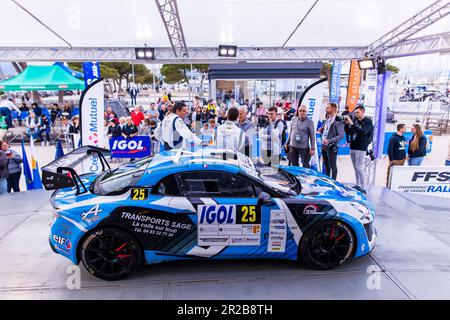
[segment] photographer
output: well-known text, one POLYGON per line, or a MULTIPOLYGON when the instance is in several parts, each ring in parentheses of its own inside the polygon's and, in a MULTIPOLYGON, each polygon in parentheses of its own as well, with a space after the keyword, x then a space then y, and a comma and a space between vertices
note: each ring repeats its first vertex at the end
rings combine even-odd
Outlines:
POLYGON ((323 126, 319 130, 320 133, 322 133, 322 153, 323 161, 325 168, 325 173, 334 179, 338 178, 337 177, 337 157, 339 146, 339 142, 344 136, 344 125, 342 119, 342 117, 337 115, 337 105, 334 103, 328 103, 326 110, 326 120, 323 126))
POLYGON ((274 166, 279 165, 280 161, 281 147, 281 136, 283 129, 283 124, 280 122, 276 123, 277 117, 277 107, 270 107, 268 111, 269 124, 265 127, 261 129, 260 133, 260 137, 262 141, 261 157, 264 164, 268 166, 274 166))
POLYGON ((365 116, 365 109, 362 105, 358 105, 354 111, 354 119, 348 115, 344 116, 345 130, 350 142, 350 155, 355 172, 356 180, 356 188, 360 190, 361 192, 366 193, 365 189, 365 166, 366 156, 372 153, 368 153, 368 147, 372 140, 374 126, 371 119, 365 116))

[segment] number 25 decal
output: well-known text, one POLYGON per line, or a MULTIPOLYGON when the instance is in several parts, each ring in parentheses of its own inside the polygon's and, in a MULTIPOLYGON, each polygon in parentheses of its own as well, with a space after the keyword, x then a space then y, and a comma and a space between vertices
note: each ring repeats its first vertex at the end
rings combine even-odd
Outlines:
POLYGON ((148 197, 148 189, 144 188, 132 188, 131 191, 131 199, 134 200, 146 200, 148 197))
POLYGON ((241 207, 242 213, 242 220, 241 218, 242 223, 255 223, 256 221, 256 210, 255 206, 243 206, 241 207))

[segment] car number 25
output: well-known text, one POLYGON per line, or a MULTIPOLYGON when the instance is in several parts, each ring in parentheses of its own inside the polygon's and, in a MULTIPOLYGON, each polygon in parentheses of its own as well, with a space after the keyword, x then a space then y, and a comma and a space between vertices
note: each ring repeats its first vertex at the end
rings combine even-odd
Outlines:
POLYGON ((148 197, 148 189, 144 188, 132 188, 131 191, 131 200, 146 200, 148 197))

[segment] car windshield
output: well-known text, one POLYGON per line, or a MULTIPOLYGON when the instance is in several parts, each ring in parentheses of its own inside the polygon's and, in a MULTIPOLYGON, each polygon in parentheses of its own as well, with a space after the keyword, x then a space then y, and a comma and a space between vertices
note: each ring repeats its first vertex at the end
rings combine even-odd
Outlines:
POLYGON ((289 196, 294 196, 298 195, 301 191, 301 187, 300 183, 297 178, 286 171, 276 167, 267 166, 258 161, 253 163, 254 167, 252 168, 245 168, 244 170, 250 175, 256 178, 269 187, 285 194, 289 196))
POLYGON ((126 164, 115 169, 104 172, 98 176, 93 184, 93 188, 91 190, 94 194, 103 195, 118 194, 123 192, 134 185, 140 178, 153 158, 147 157, 134 161, 132 161, 126 164))

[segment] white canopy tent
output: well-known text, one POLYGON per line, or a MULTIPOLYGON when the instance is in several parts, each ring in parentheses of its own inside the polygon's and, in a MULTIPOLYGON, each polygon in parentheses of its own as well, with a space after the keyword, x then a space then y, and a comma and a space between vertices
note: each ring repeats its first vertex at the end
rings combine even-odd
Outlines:
POLYGON ((177 0, 65 0, 3 0, 2 5, 2 18, 0 22, 0 61, 75 60, 98 60, 102 61, 123 60, 132 62, 136 60, 134 48, 147 46, 155 49, 156 63, 196 61, 217 62, 229 60, 326 60, 360 58, 364 53, 373 51, 378 55, 389 57, 449 51, 450 47, 450 2, 431 0, 177 0), (237 58, 219 58, 217 52, 219 44, 238 45, 237 58), (384 36, 391 40, 386 44, 375 42, 384 36), (404 22, 403 27, 395 28, 404 22))

